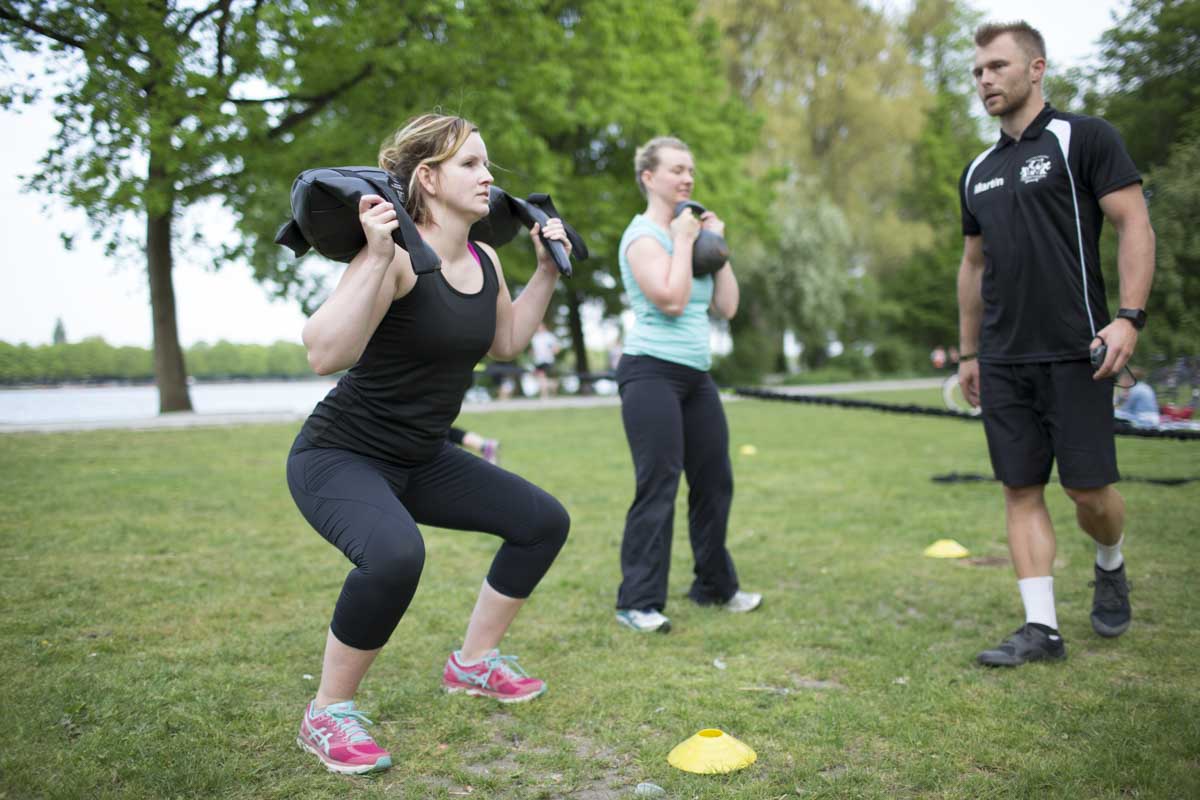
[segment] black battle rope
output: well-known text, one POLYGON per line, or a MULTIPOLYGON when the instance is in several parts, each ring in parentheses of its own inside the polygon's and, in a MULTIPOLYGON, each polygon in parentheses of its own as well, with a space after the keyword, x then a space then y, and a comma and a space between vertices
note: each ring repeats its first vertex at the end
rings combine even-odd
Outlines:
MULTIPOLYGON (((878 411, 885 412, 953 418, 967 420, 980 420, 980 417, 961 412, 912 404, 899 404, 815 395, 795 395, 773 390, 747 387, 735 387, 733 391, 739 395, 753 398, 878 411)), ((1200 440, 1200 431, 1160 429, 1146 429, 1136 428, 1114 420, 1114 435, 1148 438, 1185 440, 1200 440)))

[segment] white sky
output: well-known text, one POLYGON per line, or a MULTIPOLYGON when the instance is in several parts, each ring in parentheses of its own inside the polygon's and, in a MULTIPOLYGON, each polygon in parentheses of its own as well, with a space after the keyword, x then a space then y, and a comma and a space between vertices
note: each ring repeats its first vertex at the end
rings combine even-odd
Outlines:
MULTIPOLYGON (((21 176, 32 173, 57 129, 47 102, 20 112, 0 112, 0 262, 0 341, 40 344, 50 342, 56 318, 62 318, 69 341, 100 335, 112 345, 150 346, 151 321, 143 258, 115 264, 87 235, 84 215, 49 195, 21 192, 21 176), (75 234, 74 250, 65 251, 58 234, 75 234)), ((180 337, 184 345, 221 339, 242 343, 268 343, 279 339, 297 341, 304 321, 297 304, 270 299, 266 289, 253 281, 245 264, 228 264, 216 273, 190 261, 178 246, 174 279, 180 337)), ((1052 70, 1094 61, 1098 36, 1112 25, 1112 12, 1125 10, 1125 0, 972 0, 989 20, 1026 19, 1046 37, 1052 70)), ((883 5, 907 7, 903 1, 883 5)))

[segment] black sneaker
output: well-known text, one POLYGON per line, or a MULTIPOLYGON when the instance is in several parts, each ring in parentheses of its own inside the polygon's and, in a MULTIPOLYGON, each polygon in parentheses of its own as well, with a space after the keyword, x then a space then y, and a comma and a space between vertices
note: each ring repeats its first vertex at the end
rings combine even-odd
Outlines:
POLYGON ((996 648, 983 651, 977 657, 978 663, 988 666, 1018 666, 1027 662, 1043 660, 1063 660, 1066 656, 1065 644, 1057 631, 1031 623, 1026 623, 996 648))
POLYGON ((1099 636, 1110 638, 1120 636, 1129 628, 1131 620, 1131 609, 1129 598, 1130 585, 1127 581, 1124 562, 1120 567, 1112 571, 1106 571, 1095 565, 1095 580, 1088 584, 1094 588, 1093 603, 1091 618, 1092 627, 1099 636))

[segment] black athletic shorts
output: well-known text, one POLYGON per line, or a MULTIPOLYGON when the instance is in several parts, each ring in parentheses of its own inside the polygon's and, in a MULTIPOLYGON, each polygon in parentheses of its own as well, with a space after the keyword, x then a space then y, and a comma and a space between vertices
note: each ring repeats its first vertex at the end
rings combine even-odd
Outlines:
POLYGON ((1113 380, 1093 381, 1093 369, 1087 360, 1022 364, 980 364, 980 400, 989 453, 996 478, 1009 487, 1044 485, 1049 481, 1052 465, 1056 460, 1062 486, 1077 489, 1100 488, 1119 480, 1113 430, 1113 380))

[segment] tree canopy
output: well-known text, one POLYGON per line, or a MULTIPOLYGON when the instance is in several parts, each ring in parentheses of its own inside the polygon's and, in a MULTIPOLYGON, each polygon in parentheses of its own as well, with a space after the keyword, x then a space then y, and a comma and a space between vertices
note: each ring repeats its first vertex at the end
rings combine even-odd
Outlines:
MULTIPOLYGON (((333 0, 285 0, 270 4, 224 0, 199 5, 168 0, 0 2, 0 42, 21 51, 44 53, 62 84, 55 98, 59 131, 31 181, 58 194, 88 215, 94 236, 105 241, 110 252, 129 244, 144 250, 151 297, 156 371, 162 411, 190 409, 184 362, 178 339, 172 271, 179 243, 178 217, 205 198, 228 199, 245 187, 240 179, 247 163, 253 163, 296 135, 337 97, 360 85, 379 71, 373 46, 434 51, 436 44, 420 38, 408 48, 406 20, 386 3, 364 0, 349 5, 333 0), (145 237, 122 237, 123 223, 133 216, 144 222, 145 237)), ((0 90, 0 102, 5 108, 33 99, 17 80, 0 90)), ((216 266, 239 248, 217 242, 216 266)), ((452 10, 454 3, 430 0, 422 8, 452 10)), ((197 230, 191 244, 198 247, 207 234, 197 230)))
MULTIPOLYGON (((712 52, 717 48, 716 30, 693 19, 694 2, 679 0, 650 4, 632 0, 586 0, 574 3, 465 0, 457 4, 453 22, 427 30, 441 45, 413 75, 398 69, 392 81, 370 81, 332 102, 314 123, 279 150, 245 168, 231 208, 242 218, 248 252, 258 276, 309 302, 322 294, 331 267, 314 256, 298 263, 272 241, 276 227, 286 217, 289 182, 302 168, 339 163, 375 163, 379 142, 411 115, 435 108, 465 116, 479 125, 494 164, 497 184, 514 193, 550 192, 562 214, 586 237, 593 259, 577 264, 575 276, 560 290, 570 318, 578 370, 587 370, 578 306, 588 298, 603 300, 608 313, 616 313, 621 299, 615 250, 624 227, 644 202, 633 179, 634 148, 655 135, 673 134, 689 142, 697 154, 699 190, 730 219, 732 229, 760 218, 768 198, 757 196, 741 162, 754 144, 757 121, 730 92, 712 52)), ((533 270, 532 250, 501 252, 509 281, 523 282, 533 270)))
MULTIPOLYGON (((962 251, 956 183, 964 165, 985 146, 970 81, 971 29, 978 19, 961 0, 917 0, 903 16, 863 0, 431 0, 414 5, 368 0, 78 0, 0 0, 0 59, 9 77, 0 88, 0 107, 19 107, 32 99, 29 82, 11 74, 14 51, 41 53, 59 83, 54 99, 59 129, 31 180, 83 210, 111 252, 141 250, 146 265, 154 323, 154 363, 164 410, 187 408, 186 370, 176 328, 172 268, 178 257, 212 265, 247 264, 265 285, 312 308, 341 268, 314 255, 296 260, 272 239, 289 214, 289 186, 298 172, 316 166, 375 163, 379 142, 411 115, 433 109, 465 116, 480 125, 500 185, 516 194, 549 191, 568 220, 585 235, 593 255, 560 290, 555 312, 572 333, 576 370, 587 371, 580 307, 591 301, 613 315, 622 307, 615 248, 628 219, 643 206, 631 169, 635 147, 655 135, 677 135, 692 145, 698 168, 696 197, 725 217, 743 292, 742 312, 734 322, 735 354, 757 373, 774 368, 784 330, 791 330, 816 353, 832 337, 890 354, 955 341, 957 312, 953 278, 962 251), (210 206, 232 215, 236 234, 191 227, 190 210, 210 206)), ((1152 216, 1159 232, 1160 274, 1150 308, 1170 321, 1173 333, 1146 340, 1173 353, 1200 347, 1189 305, 1198 281, 1188 230, 1195 200, 1180 176, 1192 174, 1200 128, 1200 0, 1134 0, 1105 37, 1100 70, 1053 72, 1046 90, 1056 105, 1104 114, 1121 132, 1148 179, 1152 216)), ((510 283, 518 290, 534 264, 526 243, 501 252, 510 283)))
POLYGON ((1158 166, 1168 161, 1172 145, 1200 134, 1200 0, 1132 0, 1127 12, 1102 38, 1102 74, 1114 87, 1101 99, 1102 115, 1119 129, 1136 164, 1143 170, 1158 166))
MULTIPOLYGON (((710 200, 737 226, 759 216, 768 199, 757 197, 739 162, 753 144, 757 122, 728 89, 713 53, 717 48, 715 29, 694 19, 694 2, 678 0, 647 4, 634 0, 440 0, 399 6, 379 0, 299 0, 269 4, 218 0, 207 5, 151 0, 133 3, 92 0, 82 3, 0 3, 0 37, 21 50, 45 50, 67 78, 56 101, 61 129, 33 182, 52 187, 94 219, 96 233, 118 247, 118 221, 134 214, 147 222, 145 249, 154 310, 156 353, 165 410, 188 407, 183 364, 175 330, 171 268, 179 252, 200 253, 216 266, 246 259, 261 281, 311 307, 326 289, 335 266, 314 257, 297 262, 272 239, 287 215, 290 182, 303 168, 375 162, 379 142, 408 116, 433 109, 465 115, 480 125, 498 170, 496 182, 513 192, 549 191, 562 211, 587 237, 596 259, 583 263, 562 292, 572 321, 577 361, 585 358, 579 307, 587 298, 602 298, 612 312, 618 304, 613 253, 622 229, 641 203, 631 172, 634 147, 652 136, 671 133, 693 143, 710 200), (204 230, 184 242, 177 223, 187 209, 210 198, 235 217, 239 235, 232 241, 208 241, 204 230)), ((504 257, 512 281, 519 286, 532 270, 532 253, 504 257)), ((27 99, 14 81, 0 96, 8 106, 27 99)))

